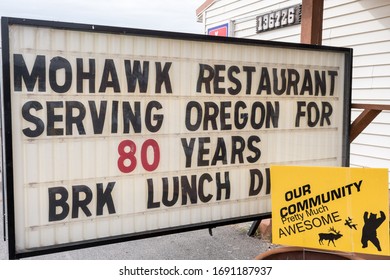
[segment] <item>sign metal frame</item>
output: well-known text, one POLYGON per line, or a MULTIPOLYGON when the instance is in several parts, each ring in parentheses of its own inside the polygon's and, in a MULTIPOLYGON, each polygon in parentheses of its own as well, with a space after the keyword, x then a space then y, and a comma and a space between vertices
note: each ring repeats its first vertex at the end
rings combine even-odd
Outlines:
POLYGON ((2 18, 1 23, 3 49, 2 50, 3 72, 2 116, 3 158, 3 183, 6 187, 6 209, 9 255, 9 259, 15 259, 65 251, 109 244, 145 238, 214 227, 271 217, 271 212, 201 223, 185 225, 162 229, 128 234, 119 236, 109 237, 38 248, 21 252, 16 250, 15 231, 16 220, 14 198, 14 172, 15 166, 13 154, 13 140, 11 102, 11 77, 9 27, 13 25, 40 27, 65 30, 138 36, 154 38, 162 38, 174 40, 185 40, 232 45, 253 46, 262 46, 283 48, 306 51, 340 52, 344 57, 344 89, 343 96, 345 105, 343 109, 343 128, 342 166, 349 166, 349 135, 351 92, 352 62, 352 50, 345 48, 287 43, 224 37, 209 36, 192 34, 125 28, 93 25, 13 18, 2 18))

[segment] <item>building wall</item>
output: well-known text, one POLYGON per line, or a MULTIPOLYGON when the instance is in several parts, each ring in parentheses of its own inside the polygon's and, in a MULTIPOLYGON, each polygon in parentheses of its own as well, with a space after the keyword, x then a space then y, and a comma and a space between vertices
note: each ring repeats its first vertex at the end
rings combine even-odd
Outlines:
MULTIPOLYGON (((354 54, 353 65, 354 63, 352 88, 353 103, 390 104, 390 1, 380 0, 345 1, 325 1, 323 36, 323 44, 353 48, 354 54)), ((383 111, 354 141, 351 146, 351 166, 368 167, 381 167, 390 168, 390 111, 383 111)), ((352 110, 352 119, 357 116, 362 110, 352 110)))
MULTIPOLYGON (((390 104, 390 0, 324 0, 323 45, 353 48, 354 55, 353 64, 352 103, 390 104)), ((274 10, 291 6, 302 3, 302 1, 288 0, 218 0, 203 12, 203 21, 206 31, 210 28, 227 22, 231 23, 232 36, 245 38, 300 43, 300 25, 291 26, 277 30, 256 34, 256 16, 274 10)), ((352 167, 367 167, 390 168, 390 111, 383 111, 351 144, 350 162, 352 167)), ((362 110, 352 109, 352 121, 360 114, 362 110)))
POLYGON ((235 37, 268 40, 293 42, 298 43, 300 39, 300 27, 299 25, 263 33, 260 35, 256 33, 256 16, 266 12, 302 3, 298 0, 287 0, 283 1, 267 0, 218 0, 204 12, 204 22, 206 31, 211 27, 220 25, 229 21, 232 21, 232 35, 235 37))

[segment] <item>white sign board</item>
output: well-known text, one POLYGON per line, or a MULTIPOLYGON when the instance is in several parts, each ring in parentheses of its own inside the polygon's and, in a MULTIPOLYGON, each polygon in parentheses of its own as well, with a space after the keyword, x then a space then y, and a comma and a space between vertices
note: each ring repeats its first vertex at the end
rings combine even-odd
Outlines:
POLYGON ((281 164, 341 166, 348 164, 348 133, 350 98, 351 51, 347 49, 298 45, 107 27, 12 19, 3 20, 4 102, 5 154, 10 226, 14 256, 21 257, 52 250, 65 250, 73 246, 130 239, 248 220, 270 215, 269 164, 281 164))

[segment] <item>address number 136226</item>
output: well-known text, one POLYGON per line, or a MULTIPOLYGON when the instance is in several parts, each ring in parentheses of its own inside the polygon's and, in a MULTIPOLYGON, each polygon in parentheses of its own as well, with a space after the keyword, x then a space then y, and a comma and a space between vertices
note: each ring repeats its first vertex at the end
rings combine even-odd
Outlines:
POLYGON ((300 23, 301 16, 300 13, 300 6, 296 6, 287 8, 275 11, 265 14, 261 15, 257 17, 257 28, 256 32, 259 33, 267 31, 274 29, 288 26, 300 23))

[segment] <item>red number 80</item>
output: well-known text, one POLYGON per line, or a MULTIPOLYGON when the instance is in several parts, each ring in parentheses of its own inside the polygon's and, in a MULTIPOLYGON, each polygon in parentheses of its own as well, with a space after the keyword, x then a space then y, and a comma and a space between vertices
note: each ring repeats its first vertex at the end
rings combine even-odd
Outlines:
MULTIPOLYGON (((130 173, 136 169, 137 163, 137 159, 135 154, 137 150, 136 144, 131 140, 123 140, 118 147, 118 152, 119 156, 118 161, 118 168, 121 172, 126 173, 130 173), (127 159, 131 163, 126 164, 127 159)), ((152 171, 156 170, 159 164, 160 158, 160 150, 157 142, 152 139, 147 139, 143 144, 141 148, 141 163, 143 167, 146 171, 152 171), (149 164, 148 157, 148 151, 149 147, 153 149, 153 161, 149 164)))

